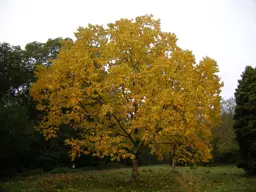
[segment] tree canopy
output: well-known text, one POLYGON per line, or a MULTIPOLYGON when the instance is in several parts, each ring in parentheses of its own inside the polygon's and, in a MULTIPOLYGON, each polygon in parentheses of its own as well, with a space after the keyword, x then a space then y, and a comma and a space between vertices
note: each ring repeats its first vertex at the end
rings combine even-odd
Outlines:
POLYGON ((238 81, 238 86, 235 93, 236 103, 235 114, 234 119, 235 121, 234 126, 239 147, 239 153, 240 151, 238 162, 238 166, 243 168, 248 171, 255 173, 256 171, 256 130, 256 69, 250 66, 246 66, 245 70, 241 76, 241 80, 238 81))
POLYGON ((137 176, 136 170, 137 160, 142 150, 147 147, 161 156, 165 150, 164 143, 173 142, 172 138, 181 137, 183 146, 190 146, 199 158, 206 162, 210 157, 210 150, 211 128, 218 122, 220 114, 220 89, 222 85, 218 76, 218 67, 215 61, 209 57, 205 57, 197 65, 192 51, 180 49, 177 44, 177 38, 174 33, 162 32, 159 20, 154 20, 152 16, 145 15, 132 20, 121 19, 104 27, 91 24, 84 28, 80 27, 75 34, 76 38, 75 42, 69 41, 65 42, 60 53, 49 68, 39 67, 36 74, 38 79, 31 89, 31 95, 38 103, 37 108, 46 114, 37 128, 48 138, 56 137, 61 125, 67 124, 81 133, 77 136, 66 140, 66 143, 72 147, 71 155, 73 159, 81 154, 92 153, 99 157, 109 156, 113 159, 128 158, 133 159, 133 179, 137 176))

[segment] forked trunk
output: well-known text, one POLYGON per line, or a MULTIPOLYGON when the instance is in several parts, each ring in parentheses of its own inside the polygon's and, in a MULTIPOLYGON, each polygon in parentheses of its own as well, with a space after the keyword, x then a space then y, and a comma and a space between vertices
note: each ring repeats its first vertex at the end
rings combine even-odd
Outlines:
POLYGON ((132 181, 135 181, 138 175, 138 159, 133 159, 132 162, 132 181))

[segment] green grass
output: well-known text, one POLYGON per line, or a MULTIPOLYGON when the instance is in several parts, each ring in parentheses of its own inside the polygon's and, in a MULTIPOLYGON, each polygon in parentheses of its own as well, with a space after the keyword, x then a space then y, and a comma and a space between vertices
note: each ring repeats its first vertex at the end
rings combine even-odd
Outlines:
POLYGON ((246 175, 244 171, 233 166, 205 167, 200 167, 193 169, 186 167, 178 167, 174 173, 168 164, 159 166, 141 167, 139 170, 139 176, 136 182, 133 183, 129 181, 131 172, 131 169, 127 168, 93 171, 83 171, 79 170, 71 172, 67 170, 58 170, 51 173, 16 178, 7 182, 1 184, 7 192, 17 192, 21 191, 26 192, 54 192, 58 191, 65 192, 81 192, 85 191, 92 192, 108 192, 113 191, 120 192, 124 191, 135 192, 166 192, 170 191, 175 192, 201 192, 213 192, 218 191, 223 192, 227 191, 236 192, 256 192, 256 177, 250 177, 246 175), (62 171, 66 173, 57 173, 62 171))

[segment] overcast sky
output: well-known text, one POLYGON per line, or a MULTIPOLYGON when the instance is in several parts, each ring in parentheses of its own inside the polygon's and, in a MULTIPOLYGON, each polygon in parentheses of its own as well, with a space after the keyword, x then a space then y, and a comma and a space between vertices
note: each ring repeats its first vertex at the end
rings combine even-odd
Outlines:
POLYGON ((106 24, 114 21, 120 18, 132 18, 147 14, 153 14, 156 19, 161 19, 162 26, 162 30, 175 33, 179 39, 178 43, 182 48, 192 50, 198 60, 205 56, 209 56, 217 61, 220 69, 220 75, 225 85, 221 94, 225 98, 233 97, 237 82, 246 65, 256 66, 256 0, 157 0, 153 1, 149 0, 89 0, 91 1, 82 0, 0 0, 0 42, 7 42, 13 45, 20 45, 23 47, 26 43, 34 41, 45 42, 48 38, 63 37, 69 37, 74 38, 73 34, 79 26, 87 26, 88 23, 95 24, 106 24))

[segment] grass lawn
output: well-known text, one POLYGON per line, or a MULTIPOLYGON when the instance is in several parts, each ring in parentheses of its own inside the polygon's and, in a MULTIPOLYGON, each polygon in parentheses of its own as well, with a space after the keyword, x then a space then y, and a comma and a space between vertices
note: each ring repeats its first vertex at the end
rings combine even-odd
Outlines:
POLYGON ((177 192, 181 191, 188 192, 213 192, 218 191, 223 192, 227 191, 234 192, 256 192, 256 177, 250 177, 246 175, 244 171, 233 166, 205 167, 200 167, 193 169, 186 167, 178 167, 174 173, 169 165, 158 165, 160 166, 139 167, 139 176, 136 182, 132 183, 129 181, 131 172, 131 169, 127 168, 115 169, 112 170, 86 171, 77 170, 69 173, 59 173, 55 174, 51 173, 24 177, 20 177, 1 184, 7 192, 17 192, 21 191, 28 192, 58 192, 56 191, 65 192, 108 192, 113 191, 120 192, 124 191, 135 192, 177 192))

